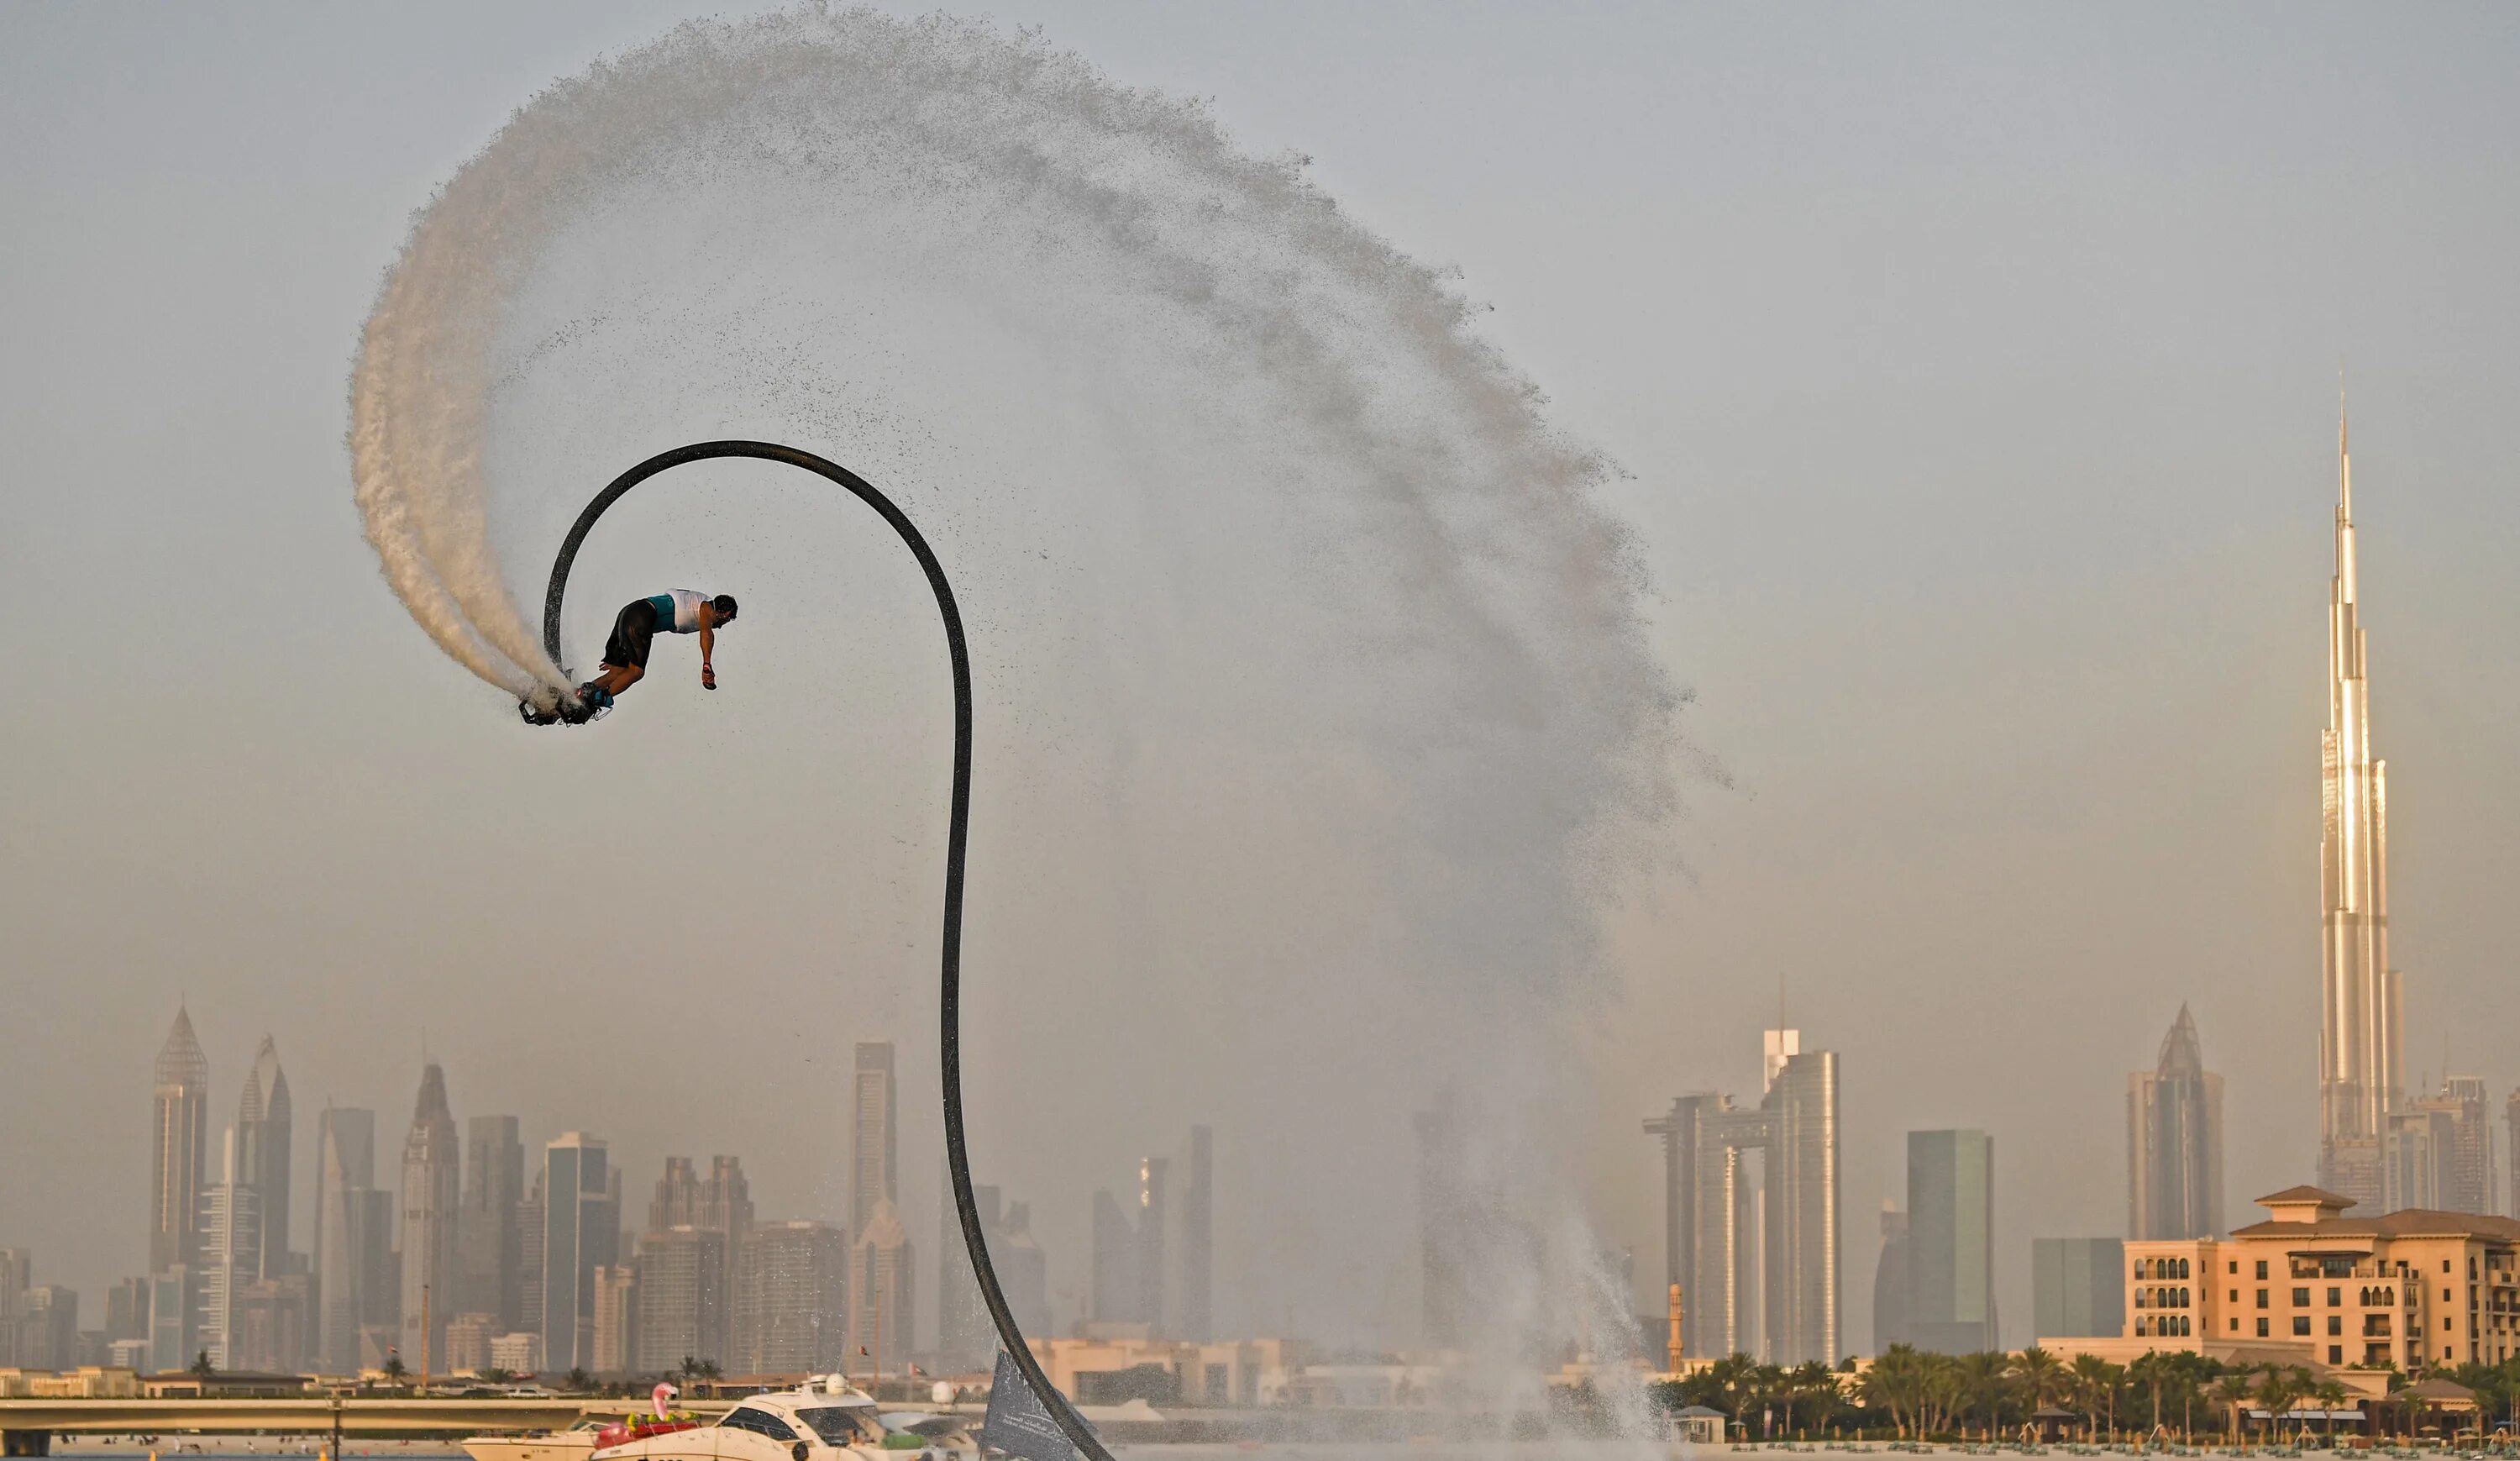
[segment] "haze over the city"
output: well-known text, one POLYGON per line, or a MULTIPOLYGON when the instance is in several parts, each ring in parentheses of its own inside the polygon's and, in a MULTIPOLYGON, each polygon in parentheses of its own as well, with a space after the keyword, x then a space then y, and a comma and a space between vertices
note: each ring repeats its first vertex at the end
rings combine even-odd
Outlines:
MULTIPOLYGON (((1407 256, 1455 268, 1486 339, 1545 394, 1548 425, 1617 464, 1598 493, 1648 578, 1642 658, 1688 698, 1609 818, 1624 835, 1598 865, 1512 845, 1477 865, 1562 877, 1587 927, 1547 932, 1563 1065, 1537 1118, 1602 1243, 1632 1252, 1639 1312, 1661 1281, 1661 1166, 1639 1123, 1686 1090, 1758 1091, 1761 1029, 1782 1021, 1842 1061, 1846 1335, 1868 1337, 1874 1209, 1899 1194, 1909 1129, 1976 1126, 1994 1134, 2003 1339, 2027 1341, 2029 1240, 2123 1230, 2126 1089, 2185 1003, 2226 1090, 2227 1207, 2317 1176, 2320 761, 2340 365, 2350 396, 2374 738, 2391 766, 2391 916, 2411 1084, 2520 1082, 2503 896, 2514 867, 2511 396, 2520 19, 2498 8, 1783 9, 1040 5, 997 12, 1127 84, 1200 98, 1246 154, 1301 153, 1321 193, 1407 256)), ((0 12, 1 600, 17 629, 0 709, 0 919, 13 1032, 0 1074, 0 1239, 90 1296, 145 1266, 149 1067, 180 1003, 202 1034, 221 1125, 266 1031, 296 1094, 301 1171, 321 1105, 368 1106, 398 1140, 428 1057, 443 1065, 454 1115, 516 1114, 530 1149, 569 1128, 605 1135, 636 1194, 670 1155, 741 1154, 764 1216, 843 1216, 849 1063, 857 1040, 898 1042, 906 1228, 936 1234, 935 921, 940 717, 932 624, 896 551, 803 488, 731 471, 626 517, 573 614, 674 583, 742 593, 708 697, 682 653, 592 730, 535 732, 417 631, 362 540, 344 439, 352 351, 417 209, 539 89, 669 30, 674 6, 14 10, 0 12)), ((978 1177, 1030 1204, 1061 1314, 1079 1304, 1092 1197, 1201 1123, 1217 1133, 1218 1328, 1367 1339, 1405 1334, 1416 1303, 1411 1115, 1489 1052, 1374 1060, 1478 1020, 1470 996, 1313 956, 1441 935, 1386 923, 1448 894, 1410 884, 1405 843, 1311 837, 1335 776, 1289 726, 1324 628, 1268 616, 1271 572, 1342 554, 1201 496, 1189 467, 1178 507, 1022 497, 1003 476, 934 529, 943 547, 1041 533, 973 591, 982 715, 968 1050, 978 1177), (1326 906, 1295 850, 1326 846, 1407 894, 1326 906), (1096 717, 1108 686, 1211 743, 1144 745, 1096 717), (1195 661, 1192 690, 1157 696, 1137 675, 1195 661), (1196 644, 1123 610, 1175 605, 1196 644)), ((653 446, 625 421, 690 439, 737 429, 706 391, 576 405, 567 435, 533 435, 566 390, 521 368, 498 419, 490 470, 529 474, 562 512, 653 446)), ((649 240, 627 216, 576 232, 530 308, 561 322, 640 294, 653 260, 705 260, 782 307, 847 317, 795 255, 736 254, 689 216, 649 240)), ((1105 403, 1084 387, 950 447, 993 471, 1105 403)), ((999 323, 977 306, 934 328, 982 340, 999 323)), ((797 397, 864 383, 800 371, 797 397)))

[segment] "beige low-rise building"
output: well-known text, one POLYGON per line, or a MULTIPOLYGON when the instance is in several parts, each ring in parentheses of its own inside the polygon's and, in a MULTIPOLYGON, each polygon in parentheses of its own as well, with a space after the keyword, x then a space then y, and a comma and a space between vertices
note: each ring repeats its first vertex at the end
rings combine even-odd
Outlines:
POLYGON ((2239 1363, 2309 1364, 2319 1368, 2415 1371, 2472 1362, 2497 1364, 2520 1355, 2520 1220, 2413 1209, 2367 1218, 2347 1217, 2350 1200, 2308 1185, 2259 1199, 2270 1219, 2235 1230, 2228 1240, 2128 1241, 2126 1329, 2117 1341, 2042 1340, 2057 1350, 2104 1352, 2115 1360, 2148 1349, 2190 1349, 2239 1363))
POLYGON ((1168 1395, 1166 1403, 1191 1406, 1243 1407, 1281 1403, 1287 1398, 1291 1369, 1300 1365, 1302 1350, 1298 1343, 1274 1338, 1197 1344, 1148 1338, 1142 1324, 1094 1325, 1088 1338, 1030 1338, 1031 1348, 1057 1388, 1084 1404, 1118 1403, 1121 1390, 1139 1389, 1128 1377, 1133 1372, 1161 1372, 1165 1379, 1156 1389, 1168 1395))

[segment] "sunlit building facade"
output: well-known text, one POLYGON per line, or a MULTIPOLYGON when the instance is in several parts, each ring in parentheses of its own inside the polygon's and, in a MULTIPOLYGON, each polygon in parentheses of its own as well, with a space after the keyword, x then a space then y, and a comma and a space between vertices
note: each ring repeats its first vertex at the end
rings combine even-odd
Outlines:
POLYGON ((2385 761, 2374 755, 2370 725, 2365 635, 2361 623, 2350 463, 2344 420, 2340 412, 2338 502, 2335 513, 2329 634, 2329 723, 2322 740, 2322 829, 2320 843, 2322 943, 2319 1185, 2372 1210, 2389 1205, 2392 1123, 2404 1105, 2402 980, 2388 962, 2385 761))

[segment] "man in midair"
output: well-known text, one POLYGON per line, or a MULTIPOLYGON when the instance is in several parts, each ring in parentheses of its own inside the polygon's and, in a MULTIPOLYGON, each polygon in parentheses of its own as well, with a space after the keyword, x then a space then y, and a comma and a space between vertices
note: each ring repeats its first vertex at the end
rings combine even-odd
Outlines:
POLYGON ((580 688, 581 699, 590 709, 608 708, 616 697, 645 676, 652 640, 658 632, 699 635, 702 688, 713 691, 716 687, 712 657, 716 632, 736 619, 739 606, 733 595, 721 594, 711 597, 695 590, 678 589, 631 601, 619 611, 607 643, 598 675, 580 688))

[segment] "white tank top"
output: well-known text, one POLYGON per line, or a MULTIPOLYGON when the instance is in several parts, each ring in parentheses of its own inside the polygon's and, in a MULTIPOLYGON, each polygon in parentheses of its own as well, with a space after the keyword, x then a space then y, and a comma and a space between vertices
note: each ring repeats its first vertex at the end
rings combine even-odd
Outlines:
POLYGON ((677 589, 671 591, 672 611, 670 631, 679 634, 695 633, 700 628, 699 610, 708 601, 709 596, 694 590, 677 589))

